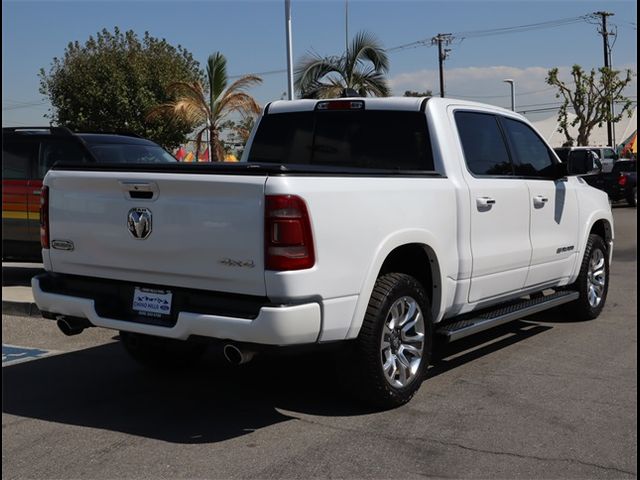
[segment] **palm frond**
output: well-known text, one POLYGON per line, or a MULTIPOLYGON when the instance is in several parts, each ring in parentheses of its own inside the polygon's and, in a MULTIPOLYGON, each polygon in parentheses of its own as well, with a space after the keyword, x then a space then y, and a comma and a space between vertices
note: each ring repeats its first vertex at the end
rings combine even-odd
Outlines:
POLYGON ((339 64, 336 59, 320 57, 314 54, 307 54, 298 64, 294 73, 294 85, 297 91, 302 93, 310 91, 313 85, 319 83, 322 78, 329 74, 334 72, 341 75, 341 69, 339 64))
POLYGON ((254 75, 245 75, 235 81, 227 88, 226 92, 235 92, 242 91, 248 88, 262 83, 262 78, 258 76, 254 75))
POLYGON ((353 73, 357 64, 367 61, 371 62, 376 70, 387 74, 389 70, 389 60, 387 54, 375 35, 365 31, 362 31, 357 33, 352 42, 350 48, 346 57, 348 65, 353 73))
POLYGON ((220 52, 216 52, 208 57, 207 66, 207 75, 209 84, 210 104, 211 105, 222 95, 227 85, 228 79, 226 69, 226 58, 220 52))
POLYGON ((259 114, 261 110, 260 106, 253 97, 243 92, 230 92, 229 88, 225 93, 224 97, 217 103, 214 117, 216 126, 226 115, 232 112, 237 112, 244 116, 254 114, 259 114))
POLYGON ((359 70, 355 70, 353 77, 353 88, 358 91, 359 94, 363 96, 369 96, 384 97, 389 96, 391 92, 384 74, 371 68, 370 70, 364 72, 359 70))

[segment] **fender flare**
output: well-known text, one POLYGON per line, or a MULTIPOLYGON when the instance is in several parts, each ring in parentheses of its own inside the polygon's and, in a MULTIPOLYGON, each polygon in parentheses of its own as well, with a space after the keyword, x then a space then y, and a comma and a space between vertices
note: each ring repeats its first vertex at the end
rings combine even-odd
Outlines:
POLYGON ((444 301, 447 287, 446 276, 440 261, 443 250, 436 236, 427 230, 415 229, 408 229, 392 233, 382 240, 375 253, 375 259, 371 264, 360 289, 360 293, 347 335, 347 339, 355 338, 359 333, 370 298, 380 271, 389 254, 399 247, 411 244, 423 245, 430 259, 431 269, 434 279, 434 288, 432 304, 433 319, 440 318, 444 309, 444 301))
MULTIPOLYGON (((614 238, 613 219, 611 213, 603 209, 599 209, 591 213, 585 223, 587 227, 579 240, 578 250, 577 251, 576 260, 569 283, 573 283, 577 279, 582 263, 582 256, 588 240, 588 238, 595 224, 599 221, 605 221, 608 225, 611 235, 610 239, 612 242, 614 238)), ((613 249, 609 248, 609 263, 611 262, 612 258, 613 249)))

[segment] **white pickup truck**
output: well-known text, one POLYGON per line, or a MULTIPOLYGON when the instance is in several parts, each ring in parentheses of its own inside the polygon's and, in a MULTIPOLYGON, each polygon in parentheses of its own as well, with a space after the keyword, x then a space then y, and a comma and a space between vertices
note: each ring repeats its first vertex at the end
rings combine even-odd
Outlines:
POLYGON ((606 194, 587 185, 577 174, 593 170, 587 159, 568 168, 522 116, 493 106, 442 98, 347 99, 278 101, 266 106, 248 143, 242 161, 236 164, 99 165, 57 165, 45 176, 41 215, 44 266, 47 272, 33 279, 34 298, 44 317, 55 320, 65 334, 75 334, 90 326, 119 330, 124 347, 139 361, 156 364, 197 358, 211 339, 223 342, 227 360, 242 364, 263 348, 341 343, 342 368, 349 373, 354 391, 373 403, 389 408, 409 401, 424 379, 434 341, 451 341, 564 303, 575 320, 597 318, 606 300, 613 243, 613 220, 606 194))

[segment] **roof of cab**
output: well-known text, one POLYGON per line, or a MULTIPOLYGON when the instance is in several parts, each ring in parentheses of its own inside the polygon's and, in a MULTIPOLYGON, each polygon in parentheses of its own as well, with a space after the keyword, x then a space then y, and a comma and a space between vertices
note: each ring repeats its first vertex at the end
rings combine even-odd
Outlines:
POLYGON ((497 106, 453 98, 427 97, 352 97, 348 98, 324 99, 280 100, 269 103, 265 108, 264 114, 310 111, 314 110, 318 102, 332 101, 357 100, 364 101, 365 106, 365 110, 389 110, 412 111, 420 111, 424 102, 428 101, 427 105, 433 105, 442 108, 451 105, 473 108, 489 109, 497 113, 524 118, 520 115, 512 111, 497 106))

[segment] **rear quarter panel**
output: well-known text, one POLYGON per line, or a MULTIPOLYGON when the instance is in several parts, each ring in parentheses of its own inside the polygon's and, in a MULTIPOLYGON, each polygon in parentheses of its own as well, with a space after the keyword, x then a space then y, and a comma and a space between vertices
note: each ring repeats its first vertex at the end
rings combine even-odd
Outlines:
MULTIPOLYGON (((295 194, 301 196, 307 204, 312 224, 316 256, 316 266, 307 270, 283 272, 266 271, 265 276, 267 295, 273 300, 300 300, 314 298, 324 301, 352 297, 351 307, 342 310, 343 314, 350 313, 350 319, 345 318, 333 325, 325 325, 325 329, 331 331, 330 339, 345 338, 348 332, 356 335, 381 266, 389 253, 394 249, 405 244, 416 243, 428 246, 440 262, 438 269, 440 278, 435 280, 445 289, 447 276, 455 278, 458 265, 456 236, 457 220, 455 192, 448 179, 443 177, 360 177, 354 178, 281 176, 268 178, 265 194, 295 194)), ((434 317, 439 316, 440 304, 439 300, 434 317)), ((447 298, 442 290, 439 296, 447 298)))

